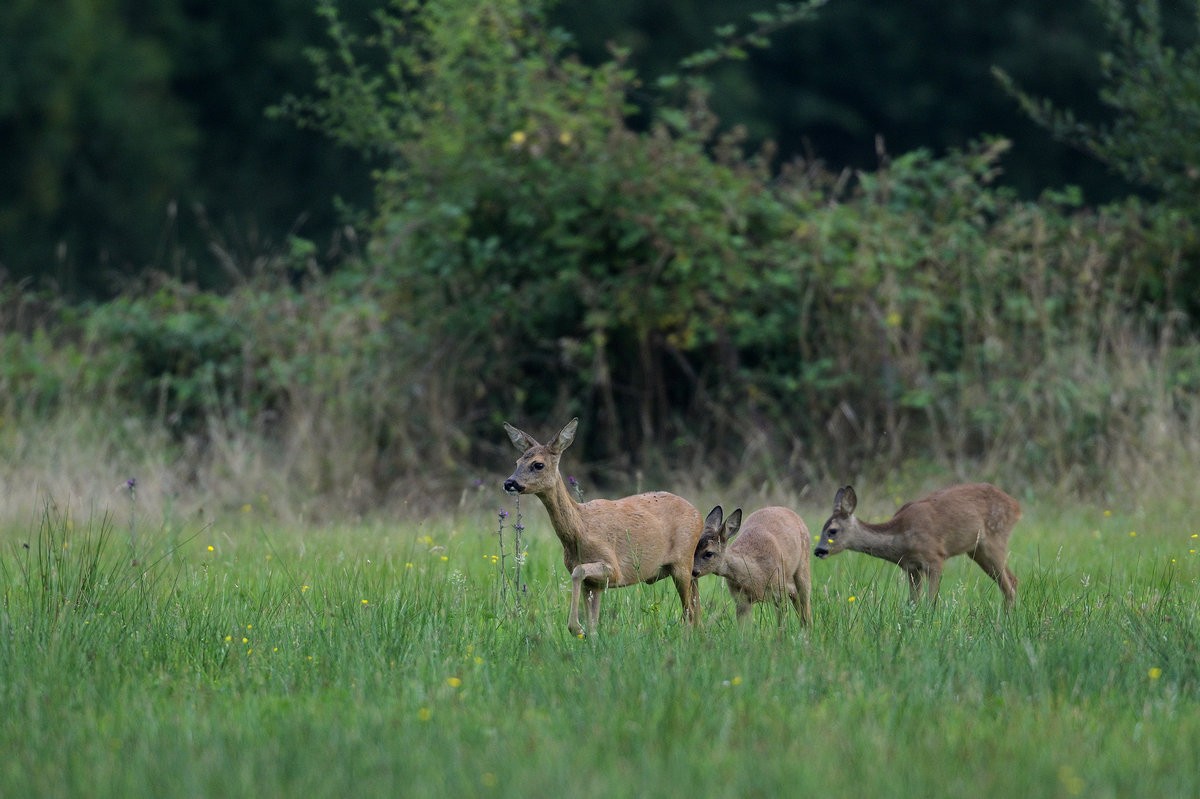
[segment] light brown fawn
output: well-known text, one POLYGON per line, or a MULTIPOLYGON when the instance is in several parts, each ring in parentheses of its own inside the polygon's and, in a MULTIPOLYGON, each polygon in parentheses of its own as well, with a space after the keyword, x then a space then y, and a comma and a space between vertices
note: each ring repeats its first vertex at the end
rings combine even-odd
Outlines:
POLYGON ((722 508, 718 504, 705 519, 704 531, 696 548, 692 574, 695 578, 712 572, 724 578, 735 603, 737 620, 742 623, 748 618, 752 604, 769 600, 781 608, 785 597, 789 599, 804 625, 811 625, 810 533, 802 518, 792 510, 782 507, 768 507, 757 510, 747 516, 743 525, 741 508, 736 509, 724 521, 722 508))
POLYGON ((907 573, 912 603, 919 600, 923 580, 931 601, 936 603, 944 561, 956 555, 967 554, 996 582, 1004 596, 1005 609, 1011 608, 1016 598, 1017 578, 1007 566, 1009 536, 1021 513, 1019 502, 998 488, 986 482, 950 486, 903 505, 890 520, 876 525, 861 521, 854 516, 857 501, 854 489, 847 485, 836 492, 832 516, 824 524, 814 555, 822 559, 846 549, 865 553, 897 564, 907 573))
POLYGON ((514 445, 523 452, 513 473, 504 483, 505 491, 537 495, 547 510, 552 525, 564 549, 564 564, 571 574, 572 588, 568 630, 579 637, 584 633, 579 620, 579 598, 586 585, 589 623, 588 633, 596 633, 602 592, 607 588, 628 586, 640 582, 651 583, 670 575, 681 599, 684 620, 695 623, 699 613, 696 580, 691 574, 693 554, 704 525, 698 510, 684 499, 667 492, 644 493, 615 500, 596 499, 581 504, 573 498, 557 467, 562 452, 573 442, 579 419, 568 422, 548 444, 540 444, 526 433, 506 423, 504 427, 514 445))

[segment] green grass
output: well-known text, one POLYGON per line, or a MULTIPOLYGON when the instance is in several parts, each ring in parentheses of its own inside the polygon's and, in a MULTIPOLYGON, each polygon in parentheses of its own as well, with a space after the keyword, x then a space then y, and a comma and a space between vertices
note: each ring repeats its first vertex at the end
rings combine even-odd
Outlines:
POLYGON ((233 524, 156 533, 102 518, 78 520, 52 507, 28 528, 0 531, 0 796, 729 796, 1200 796, 1200 557, 1194 528, 1139 519, 1141 525, 1086 509, 1040 514, 1032 507, 1014 534, 1012 564, 1021 581, 1017 610, 1004 617, 997 589, 965 558, 948 563, 939 607, 910 609, 899 569, 851 552, 814 564, 814 628, 803 632, 792 617, 778 634, 773 609, 759 606, 752 624, 739 630, 720 578, 702 580, 704 619, 698 630, 683 629, 670 581, 606 593, 599 636, 578 641, 564 629, 569 592, 558 549, 536 504, 527 513, 529 551, 521 606, 501 601, 494 519, 487 510, 406 528, 373 524, 300 530, 233 524))

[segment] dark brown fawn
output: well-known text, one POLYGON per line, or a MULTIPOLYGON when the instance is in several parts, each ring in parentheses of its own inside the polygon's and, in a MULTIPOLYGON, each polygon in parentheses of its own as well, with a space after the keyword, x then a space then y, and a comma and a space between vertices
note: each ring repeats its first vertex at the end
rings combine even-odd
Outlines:
POLYGON ((573 442, 579 419, 573 419, 545 446, 506 422, 504 426, 512 442, 522 453, 511 476, 503 483, 506 491, 539 496, 564 550, 564 564, 571 574, 572 590, 568 627, 571 633, 582 636, 584 630, 579 621, 579 601, 583 587, 587 587, 588 632, 594 635, 598 624, 601 596, 604 589, 654 582, 670 575, 678 592, 685 620, 694 624, 699 614, 696 580, 691 574, 692 558, 704 524, 699 512, 688 501, 668 492, 645 493, 616 500, 597 499, 580 504, 572 496, 558 469, 560 455, 573 442))
POLYGON ((923 581, 931 601, 936 603, 944 561, 956 555, 967 554, 997 583, 1003 595, 1006 609, 1011 608, 1016 598, 1017 578, 1007 566, 1009 536, 1021 513, 1019 502, 998 488, 985 482, 950 486, 903 505, 890 520, 877 524, 863 522, 854 516, 857 500, 852 486, 838 489, 834 501, 833 514, 824 525, 814 553, 820 559, 847 549, 865 553, 897 564, 907 574, 912 602, 918 602, 923 581))
POLYGON ((705 521, 704 531, 697 546, 692 573, 695 578, 712 572, 723 577, 735 602, 737 621, 744 622, 749 616, 752 604, 770 600, 780 607, 789 598, 803 625, 811 625, 810 533, 802 518, 792 510, 782 507, 768 507, 757 510, 747 516, 743 525, 741 508, 737 509, 725 519, 720 505, 712 509, 705 521))

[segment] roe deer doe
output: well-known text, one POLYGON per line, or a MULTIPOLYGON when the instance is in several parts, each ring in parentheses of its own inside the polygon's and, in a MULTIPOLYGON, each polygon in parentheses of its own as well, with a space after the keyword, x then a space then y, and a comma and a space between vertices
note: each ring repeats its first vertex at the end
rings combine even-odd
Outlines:
POLYGON ((1015 600, 1018 580, 1007 565, 1009 535, 1021 514, 1019 502, 988 482, 950 486, 903 505, 890 520, 876 525, 861 521, 854 516, 857 501, 854 489, 847 485, 836 492, 832 516, 824 524, 814 555, 824 558, 848 548, 898 564, 908 575, 911 602, 919 601, 923 579, 927 583, 930 600, 936 603, 944 561, 956 555, 967 554, 996 582, 1004 596, 1005 609, 1011 608, 1015 600))
POLYGON ((718 505, 711 510, 704 524, 704 530, 696 549, 692 573, 695 578, 712 572, 723 577, 736 604, 736 615, 739 622, 747 620, 753 603, 771 600, 781 607, 785 597, 789 598, 804 625, 811 625, 811 584, 809 560, 810 533, 798 513, 783 507, 768 507, 757 510, 747 516, 743 525, 741 508, 737 509, 722 521, 723 509, 718 505))
POLYGON ((594 634, 598 624, 601 594, 606 588, 627 586, 640 582, 651 583, 670 575, 680 596, 685 620, 694 624, 699 613, 696 580, 691 574, 692 558, 704 524, 698 511, 688 501, 668 492, 650 492, 613 500, 597 499, 579 504, 572 496, 558 469, 560 455, 574 441, 578 419, 570 420, 548 444, 543 445, 524 432, 506 423, 504 427, 514 445, 523 452, 512 475, 503 483, 505 491, 539 496, 564 550, 564 564, 571 573, 572 589, 568 629, 577 636, 584 632, 579 620, 579 601, 582 587, 586 585, 589 623, 588 632, 594 634))

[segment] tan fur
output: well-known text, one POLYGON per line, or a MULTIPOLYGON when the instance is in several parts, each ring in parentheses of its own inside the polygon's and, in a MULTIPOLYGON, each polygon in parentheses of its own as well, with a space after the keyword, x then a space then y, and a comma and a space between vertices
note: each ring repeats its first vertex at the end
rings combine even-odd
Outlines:
POLYGON ((680 596, 685 621, 695 622, 699 612, 695 578, 691 576, 692 556, 704 525, 699 513, 688 501, 668 492, 645 493, 616 500, 598 499, 579 504, 572 496, 558 469, 560 455, 573 441, 579 419, 572 419, 546 446, 506 422, 504 426, 512 442, 522 453, 511 476, 505 482, 505 490, 539 496, 564 550, 564 563, 573 578, 568 628, 575 636, 584 633, 579 620, 579 598, 586 585, 590 634, 595 632, 598 624, 601 594, 604 589, 654 582, 670 575, 680 596))
POLYGON ((742 524, 740 508, 732 512, 728 519, 722 520, 722 508, 716 505, 707 517, 703 533, 696 549, 692 572, 696 578, 712 572, 723 577, 735 602, 738 622, 747 620, 753 603, 771 601, 782 607, 785 598, 789 599, 804 625, 811 625, 811 583, 809 559, 810 533, 802 518, 792 510, 782 507, 769 507, 753 511, 742 524))
POLYGON ((930 599, 936 603, 944 561, 956 555, 967 554, 995 581, 1003 594, 1006 609, 1011 607, 1016 597, 1017 578, 1007 566, 1009 536, 1021 513, 1019 502, 995 486, 985 482, 950 486, 903 505, 889 521, 872 525, 853 516, 857 501, 851 485, 840 489, 835 497, 833 514, 824 525, 814 554, 820 559, 848 549, 876 556, 899 565, 908 575, 911 601, 918 602, 923 581, 927 582, 930 599))

